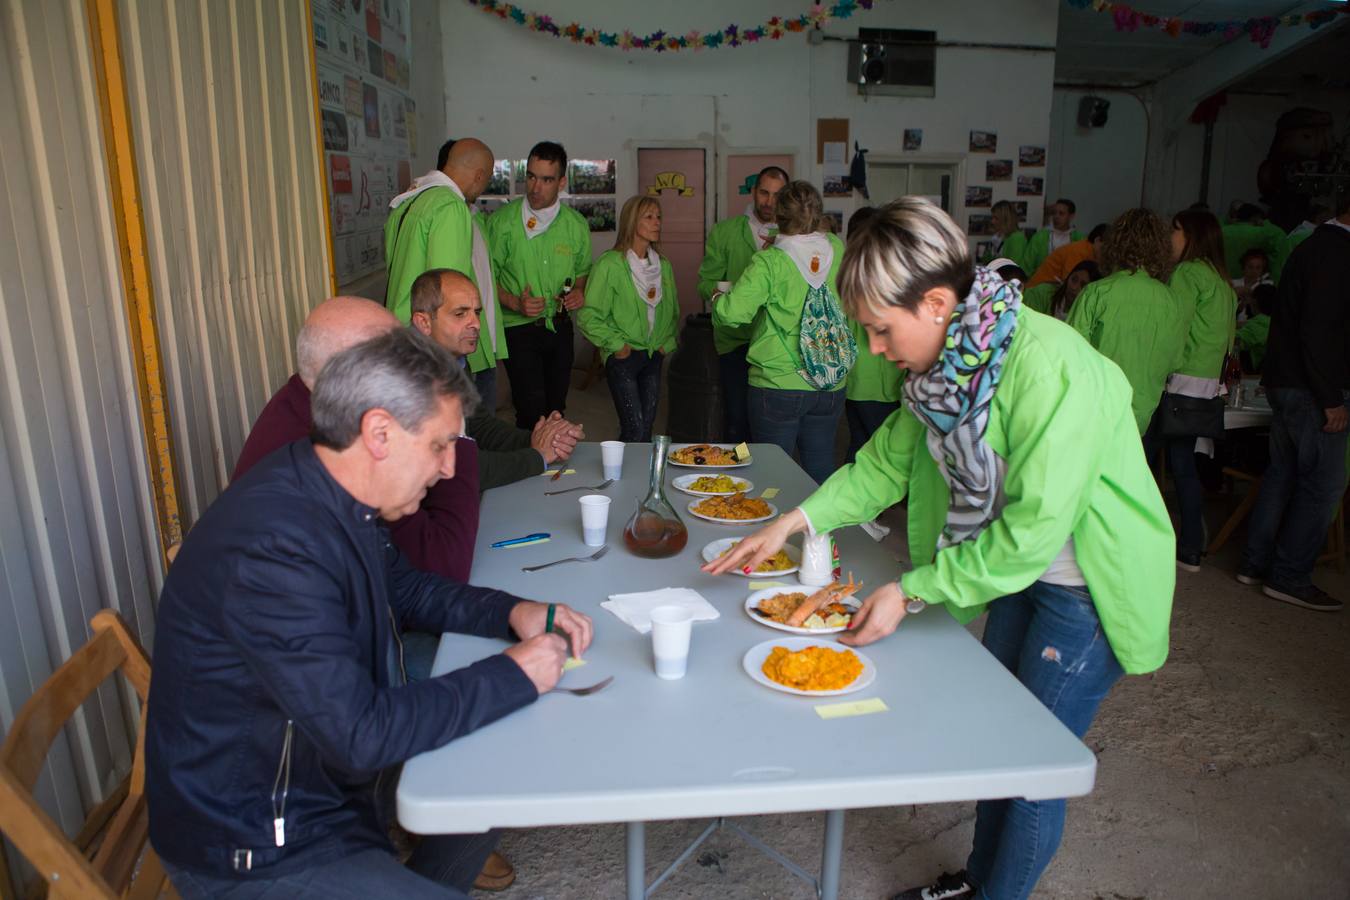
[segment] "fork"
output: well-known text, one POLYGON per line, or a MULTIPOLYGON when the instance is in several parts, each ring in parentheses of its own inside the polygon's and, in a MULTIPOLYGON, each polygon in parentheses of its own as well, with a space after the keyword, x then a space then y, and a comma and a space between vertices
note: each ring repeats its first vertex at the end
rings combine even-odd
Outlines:
POLYGON ((614 483, 614 479, 607 479, 598 485, 592 487, 580 486, 573 487, 561 490, 545 492, 544 496, 551 496, 575 491, 584 490, 598 491, 603 490, 610 486, 614 483))
POLYGON ((584 557, 572 557, 534 566, 522 567, 522 572, 533 572, 559 564, 573 561, 584 562, 596 561, 608 552, 608 544, 600 548, 591 555, 584 557))
POLYGON ((564 692, 579 696, 586 696, 602 690, 611 684, 615 680, 613 675, 595 684, 586 687, 578 688, 571 688, 555 687, 549 692, 564 692))

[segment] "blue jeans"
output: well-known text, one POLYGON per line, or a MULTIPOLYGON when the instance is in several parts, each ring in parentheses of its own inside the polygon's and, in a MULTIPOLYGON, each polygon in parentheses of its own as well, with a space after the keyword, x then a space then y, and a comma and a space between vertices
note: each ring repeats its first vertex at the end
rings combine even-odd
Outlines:
MULTIPOLYGON (((991 604, 983 641, 986 648, 1080 740, 1089 727, 1100 703, 1123 672, 1102 630, 1101 624, 1087 588, 1054 585, 1037 581, 1022 592, 997 599, 991 604)), ((1060 844, 1066 812, 1065 800, 1035 801, 1018 798, 978 802, 973 848, 965 867, 980 900, 1020 900, 1027 898, 1060 844)))
POLYGON ((851 463, 855 460, 857 453, 889 416, 899 408, 899 402, 845 400, 845 417, 848 425, 849 437, 849 446, 846 458, 846 463, 851 463))
POLYGON ((605 365, 606 377, 620 426, 619 440, 625 442, 650 442, 659 403, 663 354, 633 349, 624 360, 611 355, 605 365))
POLYGON ((780 390, 752 386, 748 389, 750 433, 755 442, 776 444, 791 456, 795 447, 801 468, 818 483, 823 483, 835 469, 834 452, 836 430, 844 405, 844 391, 780 390))
POLYGON ((1311 585, 1311 574, 1345 488, 1347 432, 1331 434, 1322 431, 1326 416, 1310 391, 1298 388, 1268 388, 1267 395, 1273 410, 1269 443, 1271 459, 1251 515, 1243 564, 1263 574, 1270 585, 1301 590, 1311 585))
POLYGON ((474 835, 441 835, 424 837, 405 868, 390 851, 372 847, 314 867, 274 877, 221 878, 185 870, 163 860, 167 874, 183 900, 341 900, 467 900, 470 887, 499 839, 498 831, 474 835))
POLYGON ((472 379, 477 389, 481 399, 480 409, 487 411, 491 414, 495 414, 497 395, 496 389, 497 377, 497 369, 495 364, 491 367, 483 370, 473 375, 472 379))
POLYGON ((751 435, 747 411, 747 399, 749 368, 747 357, 748 345, 743 345, 718 356, 720 380, 724 412, 724 441, 738 443, 750 440, 751 435))

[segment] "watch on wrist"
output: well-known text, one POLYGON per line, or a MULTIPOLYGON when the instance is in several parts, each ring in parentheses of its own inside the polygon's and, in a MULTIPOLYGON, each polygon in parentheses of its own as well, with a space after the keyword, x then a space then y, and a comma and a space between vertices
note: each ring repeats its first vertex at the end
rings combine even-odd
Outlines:
POLYGON ((905 595, 904 590, 898 579, 895 583, 905 600, 905 610, 907 614, 916 614, 921 612, 927 607, 927 603, 922 599, 905 595))

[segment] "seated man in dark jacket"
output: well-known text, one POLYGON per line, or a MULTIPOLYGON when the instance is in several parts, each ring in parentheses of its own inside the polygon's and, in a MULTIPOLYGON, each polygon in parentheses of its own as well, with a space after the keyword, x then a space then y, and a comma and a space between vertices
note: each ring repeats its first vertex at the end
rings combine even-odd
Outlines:
POLYGON ((396 329, 338 354, 323 369, 312 393, 313 441, 296 441, 265 459, 221 495, 189 533, 167 577, 159 605, 146 742, 150 839, 183 897, 462 897, 492 846, 491 836, 426 838, 404 869, 393 854, 381 812, 379 773, 524 707, 558 682, 568 650, 582 654, 592 638, 589 618, 558 605, 554 624, 566 637, 545 632, 548 607, 498 591, 460 585, 412 568, 392 544, 382 523, 415 512, 431 485, 454 474, 456 441, 474 394, 467 377, 442 349, 409 329, 396 329), (398 632, 408 626, 429 632, 455 631, 519 641, 499 654, 429 680, 403 685, 398 632))

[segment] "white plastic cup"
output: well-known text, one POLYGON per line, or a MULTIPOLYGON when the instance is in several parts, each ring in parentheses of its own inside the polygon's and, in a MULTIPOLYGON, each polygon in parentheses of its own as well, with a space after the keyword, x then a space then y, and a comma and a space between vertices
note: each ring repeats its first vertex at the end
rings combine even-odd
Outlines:
POLYGON ((584 543, 588 546, 595 547, 603 546, 606 541, 606 526, 611 498, 601 495, 584 495, 579 500, 581 512, 584 543))
POLYGON ((826 532, 804 538, 802 556, 797 575, 800 583, 807 586, 822 586, 830 584, 833 580, 832 571, 832 555, 830 534, 826 532))
POLYGON ((624 442, 618 441, 602 441, 601 445, 603 474, 606 479, 620 480, 621 476, 623 455, 625 446, 624 442))
POLYGON ((716 286, 717 293, 727 294, 732 290, 733 284, 729 281, 719 281, 716 286))
POLYGON ((653 608, 650 614, 652 625, 651 632, 655 670, 658 677, 669 680, 681 679, 686 674, 693 618, 690 610, 683 606, 666 605, 653 608))

